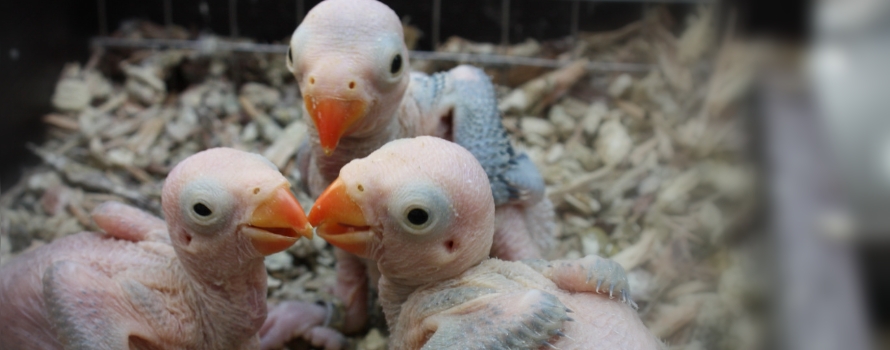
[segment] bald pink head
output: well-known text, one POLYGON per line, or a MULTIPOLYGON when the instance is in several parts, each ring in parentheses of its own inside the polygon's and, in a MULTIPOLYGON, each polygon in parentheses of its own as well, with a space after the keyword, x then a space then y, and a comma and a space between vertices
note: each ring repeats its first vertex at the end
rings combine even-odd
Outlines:
POLYGON ((410 285, 415 285, 452 277, 477 264, 488 256, 494 231, 494 203, 486 173, 473 155, 459 145, 437 138, 426 136, 393 141, 363 159, 354 160, 342 168, 339 178, 321 195, 310 213, 310 220, 317 228, 317 233, 333 244, 362 256, 376 260, 381 271, 389 279, 410 285))
POLYGON ((331 153, 343 135, 367 135, 388 122, 398 107, 409 83, 408 64, 408 51, 404 43, 401 23, 397 15, 384 4, 374 0, 328 0, 320 3, 311 10, 292 36, 287 60, 288 67, 295 76, 304 98, 305 105, 319 133, 319 141, 326 152, 331 153))
POLYGON ((222 270, 229 266, 240 266, 242 260, 257 258, 283 250, 291 245, 301 236, 311 237, 311 229, 302 209, 290 191, 288 182, 271 162, 259 155, 228 148, 215 148, 198 153, 182 161, 169 174, 163 187, 162 204, 174 247, 183 261, 203 265, 211 261, 213 266, 222 270))

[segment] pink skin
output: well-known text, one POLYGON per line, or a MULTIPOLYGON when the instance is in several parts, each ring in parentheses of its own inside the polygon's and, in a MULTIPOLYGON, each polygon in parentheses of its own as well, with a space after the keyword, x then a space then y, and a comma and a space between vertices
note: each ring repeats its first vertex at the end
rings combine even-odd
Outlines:
MULTIPOLYGON (((565 308, 573 311, 567 314, 573 321, 564 321, 557 325, 564 336, 554 336, 546 340, 553 346, 544 344, 536 347, 511 347, 511 349, 612 349, 667 349, 664 345, 646 329, 634 309, 603 294, 564 288, 558 285, 561 281, 543 275, 521 263, 490 259, 452 279, 427 284, 414 290, 401 305, 401 316, 392 328, 389 349, 419 349, 427 343, 431 333, 443 333, 436 336, 449 336, 462 338, 463 343, 479 344, 498 333, 487 328, 487 324, 509 324, 525 314, 529 314, 528 309, 541 299, 539 293, 544 292, 555 296, 565 308), (435 313, 425 312, 435 294, 457 295, 454 288, 479 287, 492 288, 494 292, 435 313), (477 330, 474 334, 459 331, 456 325, 477 330)), ((430 349, 443 349, 431 345, 430 349)))
POLYGON ((432 115, 445 115, 449 109, 425 110, 410 97, 412 92, 410 88, 411 74, 407 68, 409 52, 404 44, 401 23, 397 15, 384 4, 371 0, 328 0, 320 3, 311 10, 292 36, 288 66, 295 76, 304 97, 338 100, 363 100, 368 104, 367 113, 346 130, 332 154, 326 156, 321 148, 316 124, 312 123, 312 141, 311 164, 307 175, 311 195, 318 196, 337 175, 342 166, 354 159, 364 157, 393 139, 422 135, 444 136, 444 126, 440 126, 441 121, 432 115), (391 74, 390 69, 394 55, 402 55, 404 65, 397 74, 391 74), (443 129, 440 135, 434 135, 439 128, 443 129))
MULTIPOLYGON (((422 74, 409 72, 409 53, 404 44, 401 22, 396 14, 384 4, 371 0, 326 0, 314 7, 294 33, 291 40, 288 67, 294 74, 304 98, 326 99, 342 101, 359 100, 367 102, 367 113, 346 129, 332 153, 326 155, 320 144, 318 127, 310 122, 311 149, 301 150, 300 169, 306 178, 310 195, 317 197, 338 175, 342 167, 351 160, 365 157, 391 140, 426 135, 449 139, 452 128, 450 116, 458 100, 452 90, 455 81, 475 81, 484 78, 464 65, 451 70, 442 91, 441 100, 431 101, 424 87, 412 83, 411 76, 422 74), (397 53, 402 56, 402 68, 398 74, 391 74, 392 59, 397 53)), ((553 222, 553 209, 548 200, 529 206, 505 203, 495 212, 497 228, 490 255, 504 259, 513 260, 542 257, 541 247, 527 232, 553 222)), ((347 320, 340 329, 345 333, 354 333, 364 328, 367 322, 367 297, 369 285, 376 286, 376 280, 356 277, 365 273, 367 262, 347 253, 338 253, 338 279, 334 294, 342 300, 347 320)), ((272 312, 262 337, 263 349, 280 347, 292 336, 304 336, 314 342, 335 342, 308 337, 303 330, 323 325, 319 322, 306 326, 312 320, 282 312, 272 312)), ((295 307, 292 302, 284 302, 282 308, 295 307)), ((315 305, 306 305, 299 308, 322 307, 315 305)))
MULTIPOLYGON (((357 205, 369 230, 360 254, 376 261, 381 275, 379 283, 380 298, 391 332, 389 347, 393 349, 418 349, 435 340, 452 337, 461 343, 444 343, 456 348, 468 343, 478 346, 503 334, 501 325, 530 321, 521 317, 538 307, 545 293, 554 296, 562 305, 556 311, 563 314, 566 307, 574 311, 568 315, 575 320, 559 319, 546 326, 561 330, 564 336, 545 337, 529 349, 547 349, 546 341, 560 349, 657 349, 662 345, 645 327, 632 307, 608 296, 608 287, 597 289, 600 279, 605 279, 604 285, 626 288, 622 269, 612 261, 594 256, 574 260, 511 262, 487 258, 494 233, 495 210, 486 175, 474 157, 460 146, 437 138, 419 137, 391 142, 366 158, 351 162, 342 169, 340 177, 349 198, 357 205), (428 210, 431 224, 423 230, 416 229, 405 214, 413 207, 428 210), (463 287, 479 287, 490 291, 470 298, 458 290, 463 287), (432 298, 436 295, 450 295, 450 298, 432 298)), ((322 217, 320 223, 310 215, 318 234, 337 245, 348 235, 326 230, 325 224, 331 221, 322 217)), ((331 202, 327 193, 317 200, 315 210, 331 202)), ((334 221, 345 214, 333 212, 334 221)))
MULTIPOLYGON (((165 183, 162 202, 167 222, 121 203, 107 202, 96 208, 92 216, 105 233, 84 232, 63 238, 22 254, 0 268, 0 349, 121 349, 138 346, 166 349, 259 349, 257 332, 266 318, 266 275, 261 248, 256 237, 278 239, 277 235, 259 228, 280 226, 257 226, 260 208, 280 213, 266 204, 277 194, 290 195, 288 183, 272 164, 260 156, 231 149, 218 148, 202 152, 186 159, 171 171, 165 183), (189 211, 197 201, 206 202, 213 213, 197 217, 189 211)), ((301 208, 298 213, 288 210, 289 220, 303 220, 301 234, 310 234, 301 208)), ((287 238, 276 246, 283 250, 291 238, 287 238)))

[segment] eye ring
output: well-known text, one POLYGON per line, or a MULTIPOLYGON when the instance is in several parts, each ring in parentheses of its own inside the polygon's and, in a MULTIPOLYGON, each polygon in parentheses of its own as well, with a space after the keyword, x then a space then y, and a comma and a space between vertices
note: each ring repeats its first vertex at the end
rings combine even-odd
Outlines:
POLYGON ((215 227, 223 221, 225 221, 225 213, 230 210, 225 205, 211 204, 216 202, 207 198, 194 198, 183 208, 192 223, 203 230, 215 227))
POLYGON ((191 232, 202 235, 215 233, 231 221, 235 201, 230 192, 226 191, 224 187, 212 180, 192 181, 183 188, 179 196, 179 210, 187 226, 191 232))
POLYGON ((403 64, 402 54, 396 54, 393 58, 391 62, 390 72, 394 75, 398 74, 401 71, 403 64))

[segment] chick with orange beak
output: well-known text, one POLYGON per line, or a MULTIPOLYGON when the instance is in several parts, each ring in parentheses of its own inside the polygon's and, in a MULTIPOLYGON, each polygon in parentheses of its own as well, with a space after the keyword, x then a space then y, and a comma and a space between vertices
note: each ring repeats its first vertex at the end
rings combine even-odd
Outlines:
POLYGON ((460 146, 438 138, 420 137, 393 141, 367 157, 349 163, 341 170, 339 178, 318 198, 310 212, 309 219, 319 236, 342 249, 374 261, 380 272, 379 295, 391 334, 388 346, 392 349, 657 349, 662 345, 645 327, 636 313, 624 269, 614 261, 593 255, 580 259, 547 261, 536 259, 513 262, 487 258, 495 227, 495 211, 485 172, 472 155, 460 146))
POLYGON ((121 203, 107 202, 94 209, 93 219, 106 233, 84 232, 66 237, 22 254, 0 268, 0 348, 5 349, 258 349, 260 344, 257 334, 266 317, 266 276, 264 256, 285 250, 301 237, 312 238, 312 230, 301 207, 291 192, 289 184, 274 165, 262 156, 232 149, 217 148, 198 153, 182 161, 169 174, 163 187, 162 204, 166 221, 121 203))
MULTIPOLYGON (((333 1, 324 2, 313 8, 293 34, 287 58, 288 69, 294 74, 302 93, 305 107, 314 127, 313 140, 313 154, 319 165, 331 163, 331 159, 338 159, 341 166, 352 159, 363 156, 392 139, 423 132, 432 125, 420 125, 421 120, 406 117, 419 111, 405 111, 405 97, 412 82, 408 64, 408 51, 403 41, 401 23, 392 11, 384 5, 375 1, 333 1), (412 122, 407 125, 399 125, 399 119, 412 122)), ((327 182, 322 178, 313 181, 327 182)))
MULTIPOLYGON (((438 137, 457 143, 471 152, 484 168, 496 206, 496 231, 490 252, 492 256, 510 260, 543 257, 551 251, 557 234, 552 204, 544 194, 544 182, 536 167, 525 154, 515 151, 501 122, 494 87, 486 74, 478 68, 462 65, 449 71, 430 75, 409 71, 409 52, 404 43, 401 21, 389 7, 375 0, 326 0, 314 7, 293 34, 287 54, 287 65, 300 87, 307 115, 311 120, 310 141, 298 151, 297 160, 306 191, 315 198, 337 177, 341 168, 351 160, 365 157, 391 140, 425 135, 438 137)), ((367 318, 368 285, 377 284, 373 266, 369 281, 365 261, 338 250, 338 280, 334 293, 343 307, 342 317, 329 315, 328 319, 341 319, 338 329, 349 333, 362 329, 367 318)), ((317 325, 306 325, 303 318, 289 319, 287 308, 302 310, 309 306, 286 303, 271 312, 263 340, 270 348, 281 344, 295 333, 304 335, 317 325)), ((320 343, 329 343, 314 336, 306 336, 320 343)))
POLYGON ((491 255, 510 260, 541 257, 552 247, 556 232, 552 205, 544 195, 544 183, 536 167, 526 155, 515 151, 502 124, 493 85, 487 75, 478 68, 462 65, 449 71, 432 75, 409 71, 409 52, 405 45, 401 21, 391 9, 376 0, 326 0, 313 8, 293 34, 287 54, 287 65, 300 87, 306 111, 312 122, 310 142, 298 151, 298 164, 309 194, 316 198, 337 176, 341 168, 351 160, 365 157, 391 140, 421 136, 436 136, 465 147, 484 167, 497 208, 497 231, 491 255))

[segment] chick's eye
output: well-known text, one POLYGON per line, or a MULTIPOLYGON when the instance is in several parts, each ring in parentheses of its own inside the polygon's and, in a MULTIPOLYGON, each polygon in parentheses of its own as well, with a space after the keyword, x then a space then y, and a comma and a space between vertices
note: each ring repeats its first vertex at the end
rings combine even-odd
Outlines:
POLYGON ((429 221, 429 215, 427 211, 417 208, 415 208, 410 210, 407 214, 407 219, 412 225, 421 226, 425 224, 429 221))
POLYGON ((397 54, 393 59, 391 63, 391 74, 396 74, 401 70, 402 64, 402 58, 400 54, 397 54))
POLYGON ((196 179, 183 186, 179 195, 178 208, 189 230, 195 234, 210 235, 216 233, 232 221, 233 212, 237 203, 231 192, 219 183, 212 179, 196 179))
POLYGON ((408 183, 393 193, 388 203, 388 210, 389 218, 399 226, 398 231, 417 236, 442 234, 443 230, 451 219, 454 211, 451 205, 452 202, 444 191, 426 182, 419 182, 415 183, 408 183))
POLYGON ((192 208, 194 212, 200 216, 205 217, 209 216, 212 214, 212 210, 202 203, 195 203, 192 208))

